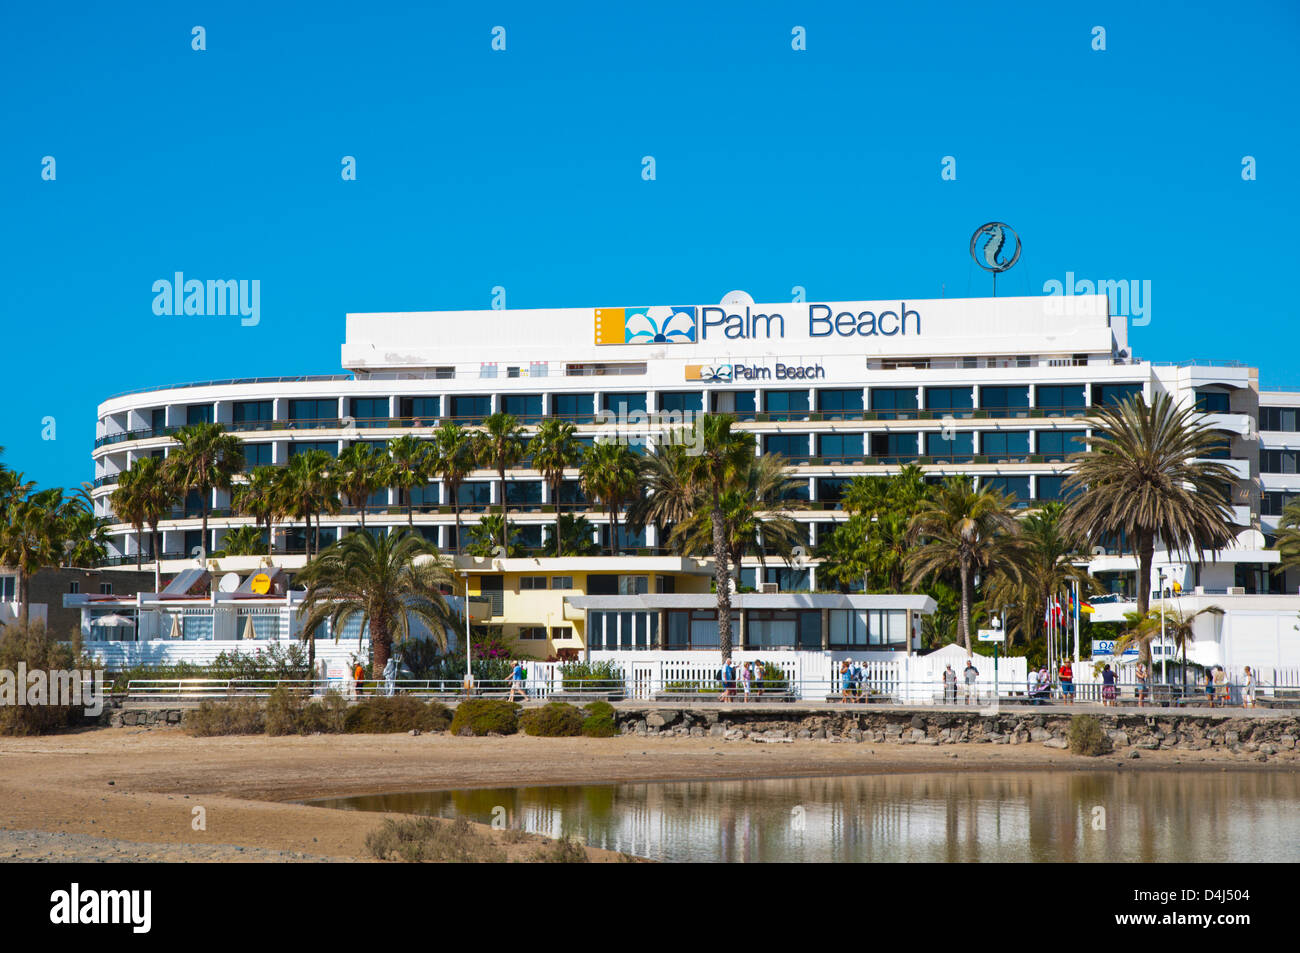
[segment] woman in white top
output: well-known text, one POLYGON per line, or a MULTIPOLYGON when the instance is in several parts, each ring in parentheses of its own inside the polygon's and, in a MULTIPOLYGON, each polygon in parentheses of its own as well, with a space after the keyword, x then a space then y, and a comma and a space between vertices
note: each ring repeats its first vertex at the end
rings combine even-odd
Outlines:
POLYGON ((1244 676, 1242 688, 1243 702, 1243 707, 1250 708, 1255 707, 1255 696, 1256 678, 1255 674, 1248 665, 1244 670, 1244 676))
POLYGON ((748 702, 753 674, 751 663, 747 661, 744 663, 740 674, 744 699, 748 702))

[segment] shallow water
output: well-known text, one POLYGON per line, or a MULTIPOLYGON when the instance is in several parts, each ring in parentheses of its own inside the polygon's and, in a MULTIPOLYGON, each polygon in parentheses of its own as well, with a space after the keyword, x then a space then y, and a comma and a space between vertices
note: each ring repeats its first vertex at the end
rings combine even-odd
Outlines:
POLYGON ((665 861, 802 862, 1207 862, 1300 861, 1300 773, 1047 771, 1041 772, 907 774, 821 778, 549 786, 375 795, 314 801, 315 805, 342 809, 461 816, 484 823, 503 818, 512 826, 552 836, 575 835, 589 845, 665 861))

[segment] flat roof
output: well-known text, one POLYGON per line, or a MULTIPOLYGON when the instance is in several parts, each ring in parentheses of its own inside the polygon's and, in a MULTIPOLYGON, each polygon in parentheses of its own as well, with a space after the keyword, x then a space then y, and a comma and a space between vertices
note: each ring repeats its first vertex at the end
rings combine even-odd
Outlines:
MULTIPOLYGON (((752 593, 734 594, 731 599, 733 609, 741 610, 760 609, 855 609, 908 609, 925 614, 933 614, 938 606, 932 597, 922 594, 857 594, 788 592, 784 593, 752 593)), ((717 609, 717 596, 712 593, 684 594, 593 595, 565 597, 565 603, 577 609, 598 610, 717 609)))

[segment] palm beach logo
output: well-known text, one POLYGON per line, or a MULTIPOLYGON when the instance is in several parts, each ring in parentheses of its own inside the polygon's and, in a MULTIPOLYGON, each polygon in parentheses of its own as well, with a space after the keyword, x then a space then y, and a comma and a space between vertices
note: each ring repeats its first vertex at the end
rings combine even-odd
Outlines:
POLYGON ((668 306, 654 306, 635 308, 604 308, 594 310, 596 344, 659 344, 692 343, 696 342, 696 309, 692 307, 668 306))
POLYGON ((1010 226, 999 222, 991 222, 983 225, 973 234, 970 244, 970 255, 980 267, 995 274, 1007 270, 1017 262, 1021 252, 1021 245, 1017 234, 1010 226))

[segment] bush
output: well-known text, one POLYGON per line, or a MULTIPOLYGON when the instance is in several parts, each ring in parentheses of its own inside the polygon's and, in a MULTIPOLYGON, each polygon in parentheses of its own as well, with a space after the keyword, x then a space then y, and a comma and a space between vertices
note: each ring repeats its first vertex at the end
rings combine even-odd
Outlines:
POLYGON ((596 701, 584 706, 585 717, 581 726, 581 733, 587 737, 612 737, 619 734, 617 725, 615 709, 609 703, 602 701, 596 701))
POLYGON ((466 819, 458 818, 450 822, 427 817, 417 819, 385 820, 383 826, 367 835, 366 844, 372 855, 381 860, 412 863, 504 863, 507 858, 505 851, 472 827, 466 819))
POLYGON ((451 734, 481 736, 492 734, 510 735, 518 731, 518 716, 521 706, 509 701, 490 699, 468 699, 459 704, 450 725, 451 734))
POLYGON ((205 665, 184 662, 159 666, 138 666, 115 674, 112 691, 124 693, 130 680, 197 678, 222 679, 240 678, 253 680, 304 679, 311 677, 306 649, 300 644, 294 643, 284 647, 274 643, 265 650, 260 649, 249 655, 237 651, 220 653, 209 663, 205 665))
POLYGON ((186 730, 191 736, 200 737, 230 735, 261 734, 264 729, 264 717, 261 705, 254 699, 242 699, 230 702, 203 701, 198 708, 187 713, 183 723, 186 730))
POLYGON ((545 737, 570 737, 579 736, 582 732, 585 719, 582 713, 572 705, 558 702, 551 702, 541 707, 526 711, 519 717, 519 726, 527 735, 545 737))
POLYGON ((789 683, 784 671, 772 663, 764 662, 760 673, 757 674, 753 683, 753 687, 761 692, 778 693, 784 693, 789 691, 789 683))
POLYGON ((1074 754, 1088 756, 1098 756, 1112 751, 1111 741, 1102 728, 1098 717, 1090 715, 1079 715, 1072 719, 1069 731, 1069 750, 1074 754))
POLYGON ((565 835, 533 853, 532 861, 540 863, 585 863, 589 861, 585 848, 569 836, 565 835))
POLYGON ((348 733, 360 733, 373 734, 407 732, 412 730, 429 731, 445 731, 451 721, 450 713, 446 706, 438 702, 426 704, 407 696, 374 696, 360 702, 346 711, 343 720, 343 730, 348 733))
POLYGON ((291 690, 282 685, 276 687, 267 698, 264 716, 265 731, 268 735, 277 736, 304 733, 304 719, 307 697, 301 690, 291 690))
POLYGON ((614 690, 623 688, 623 674, 621 668, 614 661, 594 662, 575 661, 561 665, 562 686, 565 691, 590 690, 614 690))
MULTIPOLYGON (((13 674, 15 692, 28 692, 27 686, 16 684, 18 666, 23 663, 29 673, 39 672, 85 670, 102 667, 87 659, 81 658, 72 645, 59 641, 48 634, 44 623, 36 620, 24 628, 19 621, 4 626, 0 638, 0 668, 13 674)), ((84 706, 70 706, 13 704, 15 698, 0 706, 0 735, 34 735, 69 727, 79 723, 84 713, 84 706)))

